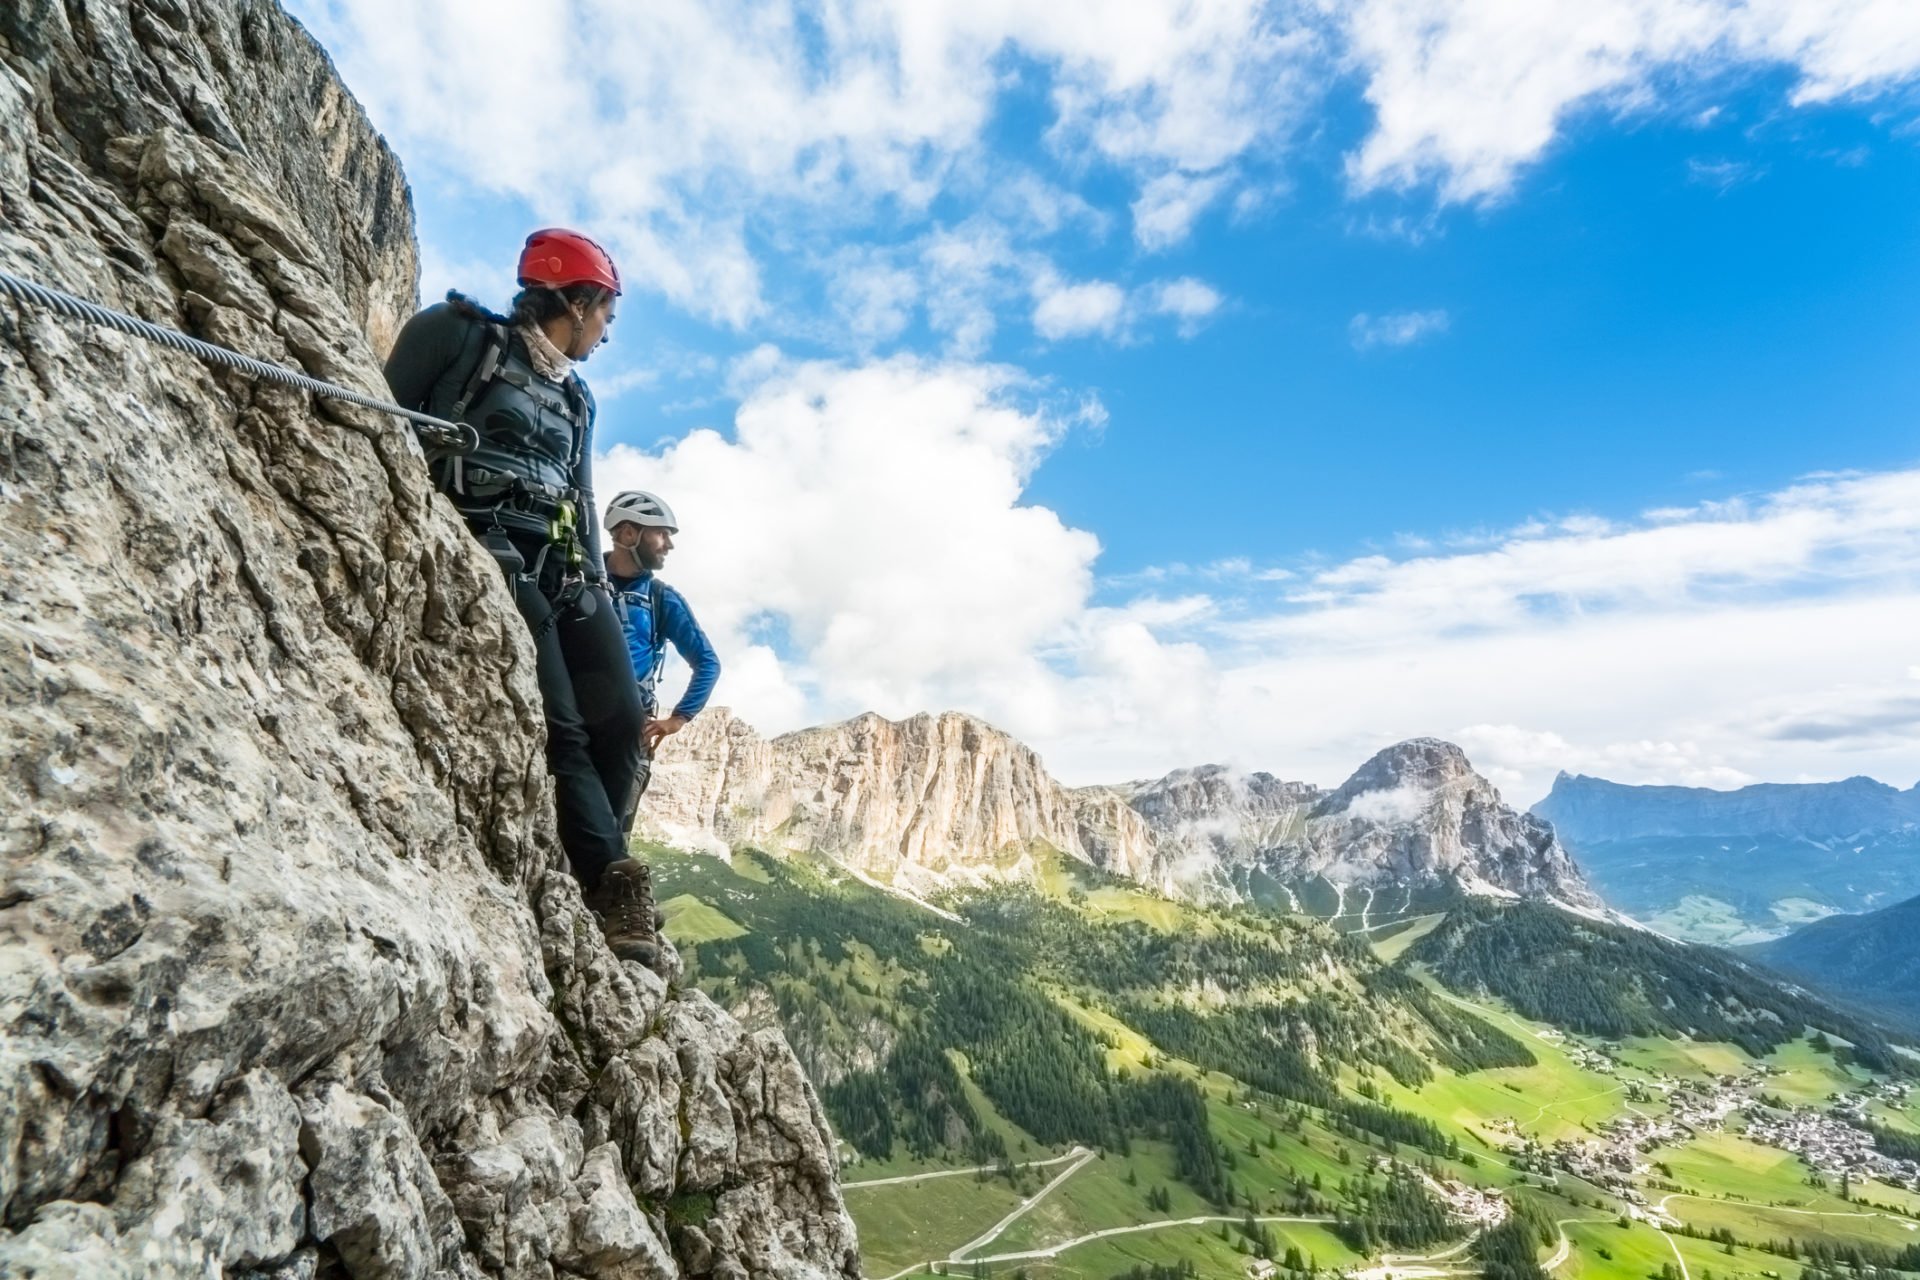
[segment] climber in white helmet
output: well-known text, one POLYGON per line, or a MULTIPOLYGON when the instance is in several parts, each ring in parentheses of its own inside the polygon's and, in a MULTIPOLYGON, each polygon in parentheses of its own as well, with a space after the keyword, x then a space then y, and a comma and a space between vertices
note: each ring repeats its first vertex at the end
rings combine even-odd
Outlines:
POLYGON ((655 576, 673 548, 678 525, 671 508, 659 496, 639 489, 619 492, 608 505, 603 523, 609 543, 605 559, 617 617, 621 620, 645 715, 641 735, 644 757, 625 820, 630 828, 636 806, 650 779, 652 759, 662 740, 682 730, 707 703, 720 673, 720 661, 681 593, 655 576), (658 717, 657 687, 669 642, 691 669, 693 675, 670 715, 658 717))

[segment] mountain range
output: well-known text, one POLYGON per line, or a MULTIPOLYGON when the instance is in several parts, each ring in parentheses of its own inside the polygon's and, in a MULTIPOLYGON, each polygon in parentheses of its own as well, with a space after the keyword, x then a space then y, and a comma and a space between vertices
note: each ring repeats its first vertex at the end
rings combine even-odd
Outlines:
POLYGON ((1730 944, 1762 943, 1827 914, 1871 911, 1920 893, 1920 787, 1902 790, 1862 776, 1831 783, 1759 784, 1729 791, 1667 786, 1633 786, 1562 773, 1532 814, 1547 820, 1608 904, 1679 938, 1730 944))
POLYGON ((857 874, 912 896, 1035 876, 1038 857, 1051 851, 1173 896, 1202 901, 1258 901, 1363 929, 1404 916, 1441 896, 1468 894, 1549 898, 1585 911, 1601 904, 1544 820, 1509 808, 1457 746, 1426 737, 1386 747, 1335 790, 1212 765, 1181 769, 1155 780, 1070 789, 1052 777, 1035 751, 977 718, 951 712, 892 721, 872 714, 767 740, 732 714, 716 708, 674 739, 656 768, 642 814, 649 833, 686 848, 751 845, 774 851, 824 853, 857 874))

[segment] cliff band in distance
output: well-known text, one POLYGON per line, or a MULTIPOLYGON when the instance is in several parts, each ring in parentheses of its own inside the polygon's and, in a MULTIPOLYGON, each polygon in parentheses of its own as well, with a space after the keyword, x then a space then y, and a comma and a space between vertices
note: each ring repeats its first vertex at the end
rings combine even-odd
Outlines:
POLYGON ((1508 807, 1455 745, 1418 738, 1383 750, 1334 791, 1212 765, 1178 771, 1151 782, 1068 789, 1049 775, 1036 752, 979 719, 952 712, 893 721, 871 714, 766 740, 732 714, 716 707, 676 738, 657 764, 642 821, 668 843, 721 850, 740 844, 828 854, 857 873, 912 894, 1028 876, 1042 847, 1176 896, 1238 899, 1270 890, 1280 905, 1317 914, 1360 914, 1376 899, 1383 910, 1426 889, 1545 898, 1589 912, 1601 906, 1547 823, 1508 807), (1322 911, 1301 900, 1317 893, 1325 899, 1322 911))
MULTIPOLYGON (((858 1275, 857 1251, 818 1103, 783 1039, 745 1032, 711 1003, 607 952, 555 844, 530 646, 493 564, 431 491, 417 446, 397 421, 245 381, 135 340, 0 304, 0 729, 7 743, 0 842, 0 1274, 26 1276, 713 1277, 858 1275)), ((416 301, 411 206, 399 167, 305 31, 261 0, 29 0, 0 9, 0 266, 309 374, 381 392, 376 353, 416 301)))

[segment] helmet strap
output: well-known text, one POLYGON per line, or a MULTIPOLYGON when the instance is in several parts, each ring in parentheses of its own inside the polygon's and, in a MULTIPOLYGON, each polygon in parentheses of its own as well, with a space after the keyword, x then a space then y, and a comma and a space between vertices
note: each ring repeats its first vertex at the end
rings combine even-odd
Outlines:
POLYGON ((568 312, 571 323, 571 335, 566 345, 564 354, 571 360, 580 360, 584 353, 577 350, 585 330, 584 305, 578 302, 570 302, 568 312))

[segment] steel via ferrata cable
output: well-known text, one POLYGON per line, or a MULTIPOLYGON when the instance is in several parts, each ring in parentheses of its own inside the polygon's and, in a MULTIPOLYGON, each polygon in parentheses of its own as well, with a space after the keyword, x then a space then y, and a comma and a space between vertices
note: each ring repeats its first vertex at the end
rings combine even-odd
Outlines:
POLYGON ((0 270, 0 290, 18 301, 88 323, 120 331, 246 375, 399 417, 414 423, 417 433, 438 452, 466 454, 478 445, 477 433, 468 424, 451 422, 366 395, 282 366, 263 361, 0 270))

